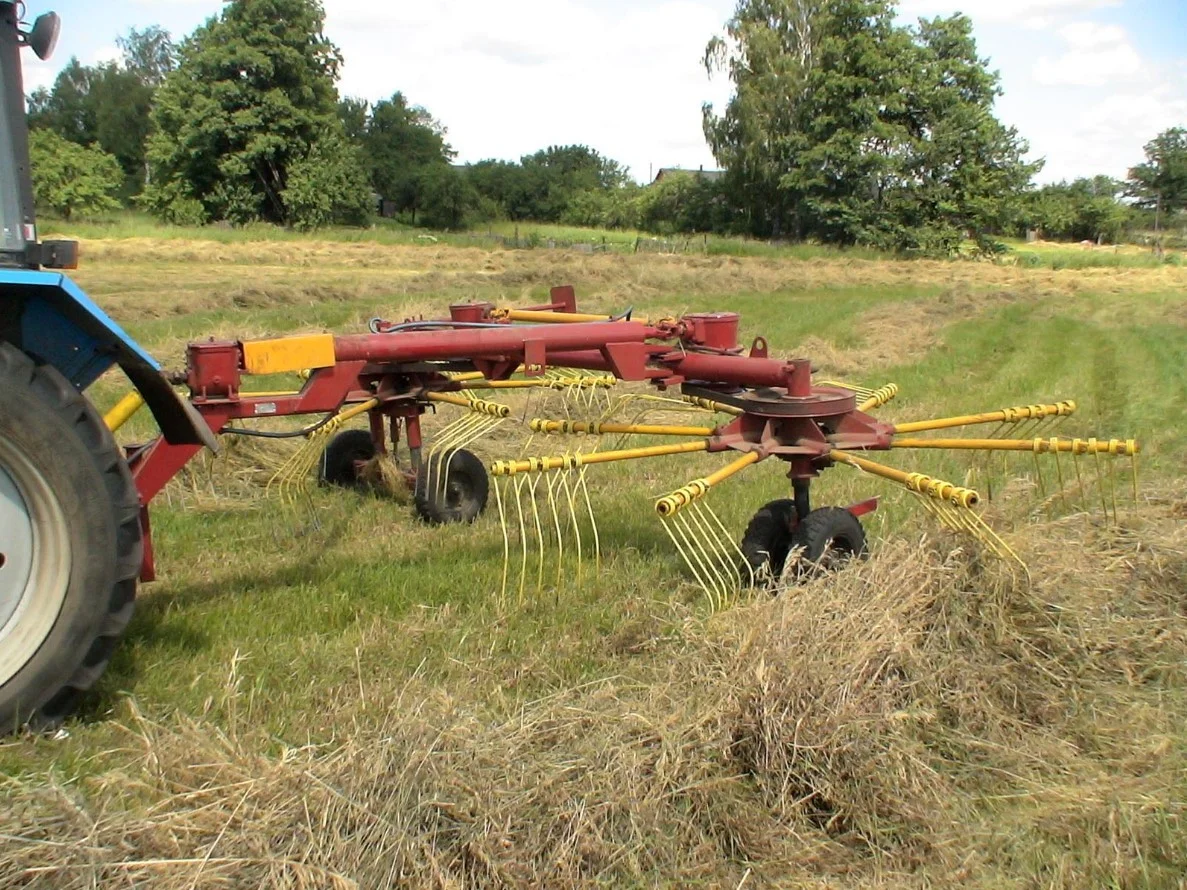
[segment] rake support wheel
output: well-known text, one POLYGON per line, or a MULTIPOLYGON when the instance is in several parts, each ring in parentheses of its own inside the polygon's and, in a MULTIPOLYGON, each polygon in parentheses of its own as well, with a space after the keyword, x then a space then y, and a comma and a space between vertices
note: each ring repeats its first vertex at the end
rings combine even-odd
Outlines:
POLYGON ((834 570, 850 559, 864 557, 867 553, 866 535, 859 519, 846 509, 838 507, 825 507, 813 510, 797 525, 792 537, 792 550, 796 557, 795 570, 798 577, 806 577, 820 572, 834 570))
MULTIPOLYGON (((797 513, 793 499, 779 499, 770 502, 759 509, 750 520, 741 541, 740 548, 753 573, 756 582, 778 580, 791 549, 797 513)), ((749 583, 749 572, 745 579, 749 583)))
POLYGON ((489 479, 484 463, 475 455, 466 449, 460 449, 439 460, 431 457, 417 480, 415 488, 415 507, 421 518, 430 523, 471 522, 479 516, 485 508, 489 492, 489 479))
POLYGON ((319 471, 319 478, 322 484, 339 486, 345 488, 356 488, 364 484, 358 473, 358 462, 370 461, 375 455, 375 448, 370 430, 350 429, 338 433, 331 438, 323 453, 319 471))

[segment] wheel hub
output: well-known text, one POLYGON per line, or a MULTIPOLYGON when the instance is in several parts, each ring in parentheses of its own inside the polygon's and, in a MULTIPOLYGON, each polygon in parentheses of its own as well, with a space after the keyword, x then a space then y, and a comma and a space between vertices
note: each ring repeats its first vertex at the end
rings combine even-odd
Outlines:
POLYGON ((0 438, 0 617, 0 686, 5 683, 34 656, 54 627, 67 593, 71 564, 69 533, 64 511, 49 483, 24 453, 14 443, 0 438))
POLYGON ((0 463, 0 529, 4 530, 0 542, 0 636, 16 612, 27 590, 33 565, 34 531, 29 509, 15 481, 4 466, 0 463))

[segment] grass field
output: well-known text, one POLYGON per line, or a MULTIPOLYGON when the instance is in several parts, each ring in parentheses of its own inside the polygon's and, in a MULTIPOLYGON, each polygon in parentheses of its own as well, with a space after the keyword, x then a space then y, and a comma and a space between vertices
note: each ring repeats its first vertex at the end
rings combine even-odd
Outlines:
MULTIPOLYGON (((1187 420, 1187 269, 1180 265, 887 261, 857 255, 673 256, 489 250, 455 244, 297 238, 143 237, 108 230, 85 242, 79 283, 168 366, 179 366, 190 338, 362 330, 368 318, 437 314, 454 301, 538 302, 551 284, 574 283, 581 308, 665 313, 728 308, 742 313, 744 338, 763 334, 778 355, 810 355, 819 374, 903 391, 882 413, 899 420, 1077 398, 1081 411, 1059 435, 1135 436, 1143 442, 1141 494, 1114 526, 1076 507, 1032 511, 1022 497, 998 497, 986 513, 1030 565, 1031 584, 934 525, 904 494, 838 467, 815 486, 817 504, 885 496, 869 524, 874 558, 835 576, 712 614, 652 515, 651 500, 721 462, 707 457, 590 470, 604 554, 600 570, 501 600, 502 539, 493 510, 471 527, 427 528, 405 506, 373 495, 315 490, 297 507, 264 498, 250 450, 198 464, 154 505, 158 582, 145 586, 128 637, 84 712, 61 736, 0 740, 0 886, 567 887, 1181 887, 1187 868, 1187 550, 1184 428, 1187 420)), ((738 533, 757 506, 786 492, 780 468, 765 461, 712 496, 725 524, 738 533)), ((969 461, 926 455, 896 464, 962 482, 969 461)), ((518 456, 522 447, 506 428, 478 449, 485 459, 518 456)), ((121 394, 114 378, 94 389, 103 408, 121 394)), ((537 437, 530 453, 556 453, 563 446, 537 437)), ((148 420, 137 417, 129 436, 150 435, 148 420)))

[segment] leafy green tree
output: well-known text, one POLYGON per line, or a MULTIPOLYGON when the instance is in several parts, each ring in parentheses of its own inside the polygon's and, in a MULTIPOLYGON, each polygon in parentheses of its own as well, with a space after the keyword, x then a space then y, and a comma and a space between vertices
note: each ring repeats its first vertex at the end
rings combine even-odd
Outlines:
POLYGON ((153 179, 144 196, 145 205, 162 217, 176 217, 180 207, 188 218, 199 204, 201 217, 241 223, 257 219, 286 224, 293 220, 285 199, 291 165, 307 157, 315 143, 327 130, 338 129, 336 80, 342 57, 323 33, 324 11, 319 0, 229 0, 218 17, 210 19, 180 45, 178 67, 167 75, 157 93, 147 154, 153 179))
POLYGON ((561 219, 568 205, 576 195, 589 191, 606 190, 622 186, 628 179, 626 170, 613 160, 603 157, 595 150, 583 145, 549 146, 523 158, 520 165, 527 175, 525 182, 531 203, 530 218, 540 221, 555 222, 561 219))
POLYGON ((133 30, 117 41, 123 53, 123 61, 85 67, 73 57, 56 79, 51 91, 41 87, 29 97, 29 123, 32 128, 47 128, 80 145, 95 145, 117 158, 133 191, 138 191, 145 175, 145 146, 150 126, 150 112, 156 87, 172 64, 173 46, 167 31, 155 26, 140 31, 133 30))
POLYGON ((517 163, 497 160, 485 160, 469 166, 467 171, 471 182, 481 196, 498 208, 498 214, 514 221, 522 221, 534 218, 537 207, 538 191, 534 175, 517 163))
POLYGON ((1026 146, 1015 129, 1003 126, 992 114, 993 101, 1001 94, 998 74, 987 69, 987 60, 978 57, 968 17, 958 15, 921 21, 911 33, 915 63, 902 117, 908 137, 891 161, 894 176, 888 185, 893 190, 879 210, 888 209, 901 231, 894 233, 888 246, 935 252, 954 252, 967 234, 985 249, 992 245, 992 236, 1012 228, 1020 198, 1042 163, 1023 163, 1026 146))
POLYGON ((1164 214, 1187 210, 1187 128, 1171 128, 1159 134, 1144 147, 1146 161, 1130 170, 1127 190, 1140 207, 1159 210, 1164 214))
POLYGON ((72 57, 56 78, 52 90, 41 87, 29 97, 28 121, 30 128, 46 128, 54 131, 64 138, 79 145, 91 145, 96 139, 95 112, 91 95, 96 70, 82 65, 76 57, 72 57))
POLYGON ((1049 184, 1027 194, 1020 212, 1020 222, 1024 228, 1039 230, 1046 238, 1062 240, 1117 242, 1132 219, 1134 210, 1119 200, 1124 185, 1106 176, 1098 176, 1093 178, 1049 184))
POLYGON ((366 100, 347 97, 338 102, 338 116, 342 123, 346 137, 353 143, 359 146, 363 145, 366 134, 370 111, 370 104, 366 100))
POLYGON ((478 205, 479 196, 465 172, 443 164, 427 166, 422 172, 418 188, 423 208, 421 219, 422 224, 430 228, 454 230, 464 228, 478 205))
POLYGON ((358 150, 338 128, 329 128, 316 138, 307 155, 292 162, 289 169, 288 182, 284 195, 292 226, 302 230, 311 230, 335 223, 349 225, 363 225, 369 222, 373 208, 371 186, 358 150))
POLYGON ((121 169, 115 158, 96 148, 85 147, 64 138, 51 130, 43 128, 31 132, 29 140, 30 162, 36 203, 68 220, 77 215, 88 216, 116 210, 120 205, 112 195, 122 183, 121 169))
POLYGON ((705 135, 719 162, 727 169, 726 189, 754 234, 812 237, 843 244, 864 243, 903 249, 952 250, 967 231, 983 241, 1008 220, 1015 196, 1036 169, 1021 162, 1027 146, 992 116, 992 104, 999 92, 998 79, 977 56, 968 19, 962 16, 920 22, 916 28, 895 24, 893 0, 741 0, 722 37, 712 40, 705 53, 709 73, 724 71, 734 83, 734 96, 719 116, 710 105, 704 108, 705 135))
POLYGON ((128 34, 117 39, 116 43, 123 56, 123 66, 136 77, 139 82, 148 87, 155 89, 176 66, 178 61, 178 49, 172 38, 170 32, 155 24, 142 30, 130 29, 128 34))
POLYGON ((390 99, 377 102, 371 110, 363 142, 371 168, 371 180, 376 191, 384 198, 394 202, 398 211, 409 212, 415 224, 417 212, 425 202, 424 185, 432 180, 426 177, 432 171, 447 168, 455 153, 445 141, 445 130, 423 107, 410 105, 402 93, 396 92, 390 99))

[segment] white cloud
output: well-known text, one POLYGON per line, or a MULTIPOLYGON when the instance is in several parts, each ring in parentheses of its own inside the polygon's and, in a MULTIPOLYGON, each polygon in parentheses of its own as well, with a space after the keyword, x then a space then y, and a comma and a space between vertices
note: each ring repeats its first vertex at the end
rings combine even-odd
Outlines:
POLYGON ((96 65, 100 65, 111 62, 117 62, 123 59, 123 54, 115 44, 110 44, 99 47, 90 54, 89 60, 89 64, 96 65))
POLYGON ((1123 179, 1129 168, 1143 160, 1143 146, 1160 132, 1173 126, 1182 126, 1187 119, 1187 84, 1165 82, 1113 92, 1082 104, 1068 120, 1066 129, 1051 133, 1044 147, 1051 161, 1044 179, 1073 178, 1102 172, 1123 179))
POLYGON ((584 143, 631 167, 637 178, 646 178, 650 166, 714 164, 701 133, 701 102, 726 99, 729 84, 710 83, 700 61, 707 41, 721 30, 733 0, 676 0, 614 12, 584 0, 521 0, 509 5, 470 0, 374 5, 367 0, 328 0, 326 31, 345 53, 340 93, 376 100, 400 89, 412 102, 423 105, 449 128, 449 139, 465 162, 490 157, 515 158, 551 144, 584 143))
POLYGON ((1123 0, 954 0, 904 0, 900 6, 900 14, 910 17, 944 15, 961 11, 978 24, 1011 24, 1033 29, 1041 29, 1047 27, 1058 17, 1071 13, 1080 13, 1097 9, 1120 6, 1123 0))
POLYGON ((1036 62, 1033 74, 1037 84, 1050 86, 1061 85, 1098 87, 1132 80, 1142 75, 1143 62, 1125 30, 1119 26, 1083 21, 1063 26, 1058 32, 1066 45, 1065 51, 1055 58, 1043 56, 1036 62))

